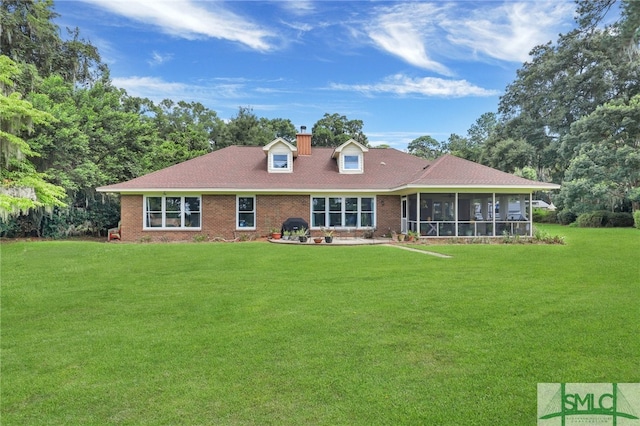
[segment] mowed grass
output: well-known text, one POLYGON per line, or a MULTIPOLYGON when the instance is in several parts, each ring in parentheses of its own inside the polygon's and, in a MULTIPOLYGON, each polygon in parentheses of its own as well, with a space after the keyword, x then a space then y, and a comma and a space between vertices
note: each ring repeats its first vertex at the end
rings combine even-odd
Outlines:
POLYGON ((541 382, 640 382, 640 231, 632 229, 581 229, 547 226, 546 231, 566 236, 567 245, 442 245, 421 247, 453 256, 445 259, 384 246, 344 247, 305 247, 264 243, 114 244, 87 242, 46 242, 8 243, 1 246, 1 420, 3 425, 205 424, 222 425, 525 425, 536 424, 536 385, 541 382))

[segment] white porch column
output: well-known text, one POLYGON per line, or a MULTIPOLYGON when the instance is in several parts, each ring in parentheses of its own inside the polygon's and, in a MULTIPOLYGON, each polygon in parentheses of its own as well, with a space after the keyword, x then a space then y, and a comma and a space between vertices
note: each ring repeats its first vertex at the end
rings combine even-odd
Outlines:
POLYGON ((533 207, 532 203, 533 199, 533 195, 531 192, 529 195, 529 237, 533 237, 533 207))
POLYGON ((457 191, 455 194, 454 217, 455 219, 454 227, 455 225, 455 230, 454 234, 457 238, 458 234, 458 222, 459 218, 458 217, 459 207, 458 203, 459 199, 458 197, 459 193, 457 191))
POLYGON ((495 192, 493 193, 492 194, 492 210, 491 214, 492 220, 492 235, 496 237, 496 217, 495 208, 496 200, 496 196, 495 192))
POLYGON ((421 193, 417 191, 416 196, 416 213, 415 211, 416 217, 416 228, 412 230, 419 233, 420 233, 420 224, 421 220, 420 213, 421 197, 421 193))

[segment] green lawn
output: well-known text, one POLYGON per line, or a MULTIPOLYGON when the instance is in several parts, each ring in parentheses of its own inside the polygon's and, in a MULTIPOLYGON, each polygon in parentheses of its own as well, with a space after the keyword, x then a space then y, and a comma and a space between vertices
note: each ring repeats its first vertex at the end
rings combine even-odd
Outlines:
POLYGON ((442 245, 422 247, 454 256, 449 260, 384 246, 323 247, 250 243, 132 244, 76 242, 7 243, 1 246, 1 420, 3 425, 205 424, 224 425, 528 425, 535 424, 538 382, 640 382, 640 232, 636 229, 583 229, 547 226, 549 233, 566 235, 567 245, 442 245))

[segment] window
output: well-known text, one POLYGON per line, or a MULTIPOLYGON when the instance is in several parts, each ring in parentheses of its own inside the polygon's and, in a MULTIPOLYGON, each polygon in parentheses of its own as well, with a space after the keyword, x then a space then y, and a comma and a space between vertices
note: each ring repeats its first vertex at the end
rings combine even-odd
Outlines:
POLYGON ((239 196, 237 199, 237 229, 255 229, 255 196, 239 196))
POLYGON ((273 168, 276 169, 288 169, 288 155, 286 154, 273 154, 273 168))
POLYGON ((144 216, 144 228, 174 228, 185 229, 183 228, 198 229, 201 227, 201 197, 167 196, 146 196, 144 206, 145 211, 144 216))
POLYGON ((361 198, 360 219, 360 226, 365 227, 373 227, 374 207, 373 198, 361 198))
POLYGON ((339 227, 352 228, 375 227, 375 202, 373 197, 312 197, 312 222, 311 226, 316 228, 327 227, 339 227))
POLYGON ((293 171, 293 157, 291 152, 285 152, 282 148, 273 152, 269 152, 268 161, 268 171, 271 173, 289 173, 293 171))
POLYGON ((344 155, 344 169, 347 170, 360 170, 360 166, 359 157, 358 155, 344 155))

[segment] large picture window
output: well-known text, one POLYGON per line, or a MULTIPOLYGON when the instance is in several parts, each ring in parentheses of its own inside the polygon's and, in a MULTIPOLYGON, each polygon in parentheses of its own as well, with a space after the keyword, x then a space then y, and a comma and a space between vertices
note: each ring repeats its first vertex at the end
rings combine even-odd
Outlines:
POLYGON ((255 219, 256 215, 255 208, 255 196, 237 196, 237 229, 255 229, 255 219))
POLYGON ((144 228, 158 228, 199 229, 201 226, 201 197, 197 196, 146 196, 144 203, 144 228))
POLYGON ((312 210, 311 214, 312 222, 311 226, 315 228, 328 227, 359 228, 375 227, 375 199, 372 197, 312 197, 312 210))

